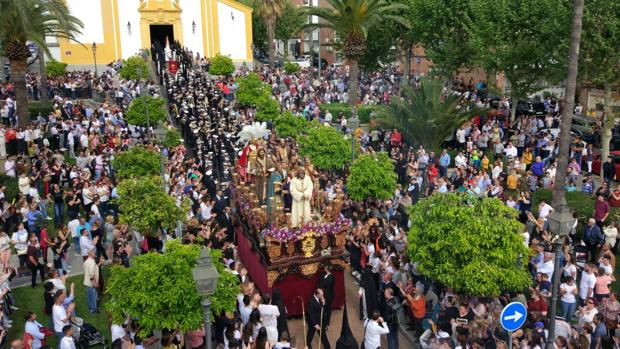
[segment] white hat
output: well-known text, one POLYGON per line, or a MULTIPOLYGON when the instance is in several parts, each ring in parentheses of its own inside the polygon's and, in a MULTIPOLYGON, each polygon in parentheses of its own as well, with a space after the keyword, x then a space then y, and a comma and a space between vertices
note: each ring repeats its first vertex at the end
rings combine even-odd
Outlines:
POLYGON ((447 332, 443 331, 439 331, 436 336, 437 336, 438 339, 446 339, 450 337, 450 336, 447 332))
POLYGON ((207 172, 206 170, 206 175, 209 176, 212 174, 212 170, 208 170, 207 172))

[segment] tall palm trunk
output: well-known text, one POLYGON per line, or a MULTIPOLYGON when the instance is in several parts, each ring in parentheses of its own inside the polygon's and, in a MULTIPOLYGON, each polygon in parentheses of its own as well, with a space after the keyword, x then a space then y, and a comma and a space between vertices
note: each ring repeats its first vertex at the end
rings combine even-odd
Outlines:
POLYGON ((275 51, 275 18, 270 18, 266 19, 266 24, 268 44, 268 54, 269 64, 272 69, 274 66, 276 52, 275 51))
POLYGON ((405 83, 408 84, 411 78, 410 79, 410 74, 413 55, 413 50, 411 46, 406 43, 405 45, 404 66, 403 70, 405 83))
POLYGON ((28 109, 27 89, 25 75, 26 77, 27 63, 26 59, 22 59, 16 60, 10 59, 11 71, 11 76, 14 83, 14 90, 16 99, 16 109, 19 127, 24 127, 30 123, 30 119, 28 109))
POLYGON ((610 151, 610 142, 612 138, 612 132, 615 122, 615 116, 612 114, 610 102, 611 100, 611 84, 606 80, 604 84, 605 93, 603 106, 604 114, 603 126, 601 138, 601 161, 606 161, 609 155, 610 151))
POLYGON ((356 58, 349 57, 349 83, 348 102, 349 106, 354 107, 357 102, 358 89, 359 71, 358 59, 356 58))
POLYGON ((39 47, 38 52, 40 67, 40 84, 39 89, 41 96, 41 100, 43 103, 48 102, 47 79, 45 61, 45 55, 44 51, 40 48, 39 47))
POLYGON ((562 206, 566 206, 565 193, 564 188, 566 184, 566 176, 571 138, 570 134, 576 89, 576 85, 578 69, 579 50, 581 38, 583 12, 584 4, 584 0, 574 0, 574 15, 572 21, 572 27, 569 56, 568 71, 565 90, 565 102, 560 127, 561 128, 558 161, 555 181, 555 188, 553 194, 553 206, 557 210, 562 206))

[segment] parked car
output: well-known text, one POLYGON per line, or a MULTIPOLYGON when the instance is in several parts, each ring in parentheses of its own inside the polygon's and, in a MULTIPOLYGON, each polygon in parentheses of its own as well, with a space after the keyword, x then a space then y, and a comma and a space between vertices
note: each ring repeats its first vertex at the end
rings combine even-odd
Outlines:
POLYGON ((594 128, 595 130, 597 120, 589 117, 574 115, 572 119, 571 131, 580 136, 581 136, 582 140, 586 141, 588 143, 592 143, 595 141, 595 137, 594 128))
MULTIPOLYGON (((593 155, 592 173, 601 175, 601 166, 603 161, 601 161, 601 156, 600 152, 595 152, 593 155)), ((615 167, 616 178, 620 178, 620 151, 611 151, 609 156, 611 157, 615 167)), ((585 162, 585 156, 583 159, 583 166, 587 166, 585 162)))
POLYGON ((533 109, 533 114, 537 116, 542 116, 546 114, 546 109, 544 103, 541 101, 531 101, 532 111, 533 109))

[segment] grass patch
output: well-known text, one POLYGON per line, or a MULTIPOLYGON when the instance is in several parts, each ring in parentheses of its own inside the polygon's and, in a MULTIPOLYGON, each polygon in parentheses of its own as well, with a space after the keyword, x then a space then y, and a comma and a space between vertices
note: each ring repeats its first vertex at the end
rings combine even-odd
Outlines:
MULTIPOLYGON (((13 326, 8 332, 8 343, 14 339, 22 339, 25 327, 24 315, 29 311, 35 312, 38 316, 37 321, 43 325, 48 326, 50 317, 43 312, 45 304, 43 293, 44 293, 43 285, 39 283, 36 288, 31 288, 29 284, 25 286, 13 289, 18 309, 9 316, 13 322, 13 326)), ((108 295, 103 295, 99 308, 101 313, 95 314, 89 314, 85 287, 83 285, 83 275, 68 277, 66 284, 68 290, 73 282, 75 285, 75 299, 77 316, 83 318, 85 322, 90 323, 102 333, 108 343, 111 337, 110 329, 110 325, 107 314, 103 311, 103 305, 108 299, 108 295)), ((58 343, 55 335, 48 338, 47 344, 52 348, 56 348, 58 343)), ((110 276, 110 268, 103 268, 104 281, 110 276)))

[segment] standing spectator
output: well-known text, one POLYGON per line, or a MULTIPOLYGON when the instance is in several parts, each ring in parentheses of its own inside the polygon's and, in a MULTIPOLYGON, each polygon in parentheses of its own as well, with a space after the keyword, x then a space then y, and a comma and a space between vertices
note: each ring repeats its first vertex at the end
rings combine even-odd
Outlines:
POLYGON ((398 330, 399 326, 398 315, 398 310, 400 306, 400 302, 394 295, 394 290, 389 287, 384 290, 385 301, 383 305, 382 318, 386 320, 385 324, 390 333, 387 333, 388 349, 398 349, 399 347, 398 330))
POLYGON ((87 254, 87 258, 83 265, 84 273, 84 283, 83 283, 86 288, 87 294, 87 299, 89 307, 89 311, 93 314, 98 312, 97 307, 97 291, 99 280, 99 271, 97 263, 94 258, 95 258, 95 250, 94 246, 88 250, 87 254))
POLYGON ((447 171, 449 164, 450 166, 451 158, 446 149, 444 149, 440 157, 439 166, 439 177, 443 177, 447 176, 447 171))
POLYGON ((371 319, 367 319, 365 325, 365 335, 363 339, 363 343, 365 348, 372 349, 377 349, 381 348, 381 335, 390 333, 389 327, 385 323, 378 310, 373 311, 371 319))
POLYGON ((603 178, 604 182, 608 185, 610 185, 612 181, 616 180, 616 176, 615 165, 612 158, 608 157, 607 161, 602 165, 603 174, 603 178))
POLYGON ((576 296, 578 292, 577 286, 576 286, 572 276, 566 276, 564 283, 561 284, 559 293, 561 297, 561 305, 562 315, 569 323, 572 319, 572 317, 576 309, 577 299, 576 301, 576 296))
POLYGON ((596 258, 598 254, 598 251, 602 246, 604 242, 604 236, 600 228, 596 223, 595 218, 590 218, 587 225, 584 228, 583 236, 583 240, 587 247, 589 251, 589 257, 591 262, 596 262, 596 258))
POLYGON ((55 293, 54 300, 54 304, 52 308, 52 315, 54 326, 54 331, 59 339, 59 340, 64 337, 63 330, 65 326, 70 325, 70 321, 72 316, 72 313, 75 307, 75 303, 70 303, 65 309, 64 303, 66 296, 65 292, 63 290, 59 290, 55 293))
POLYGON ((45 280, 44 269, 45 265, 41 262, 42 256, 42 252, 37 238, 35 234, 31 234, 29 240, 29 244, 27 250, 28 264, 31 274, 31 286, 32 288, 36 287, 36 276, 38 271, 40 274, 42 284, 45 280))
POLYGON ((31 345, 32 349, 38 349, 42 347, 42 343, 45 339, 44 331, 46 330, 43 325, 36 321, 37 315, 33 312, 30 311, 26 313, 25 318, 26 323, 24 332, 30 334, 33 338, 31 345))
POLYGON ((593 214, 593 218, 596 220, 596 224, 601 228, 603 227, 603 224, 607 218, 610 212, 610 206, 603 195, 597 195, 597 199, 595 205, 593 214))

